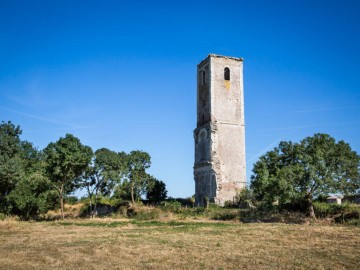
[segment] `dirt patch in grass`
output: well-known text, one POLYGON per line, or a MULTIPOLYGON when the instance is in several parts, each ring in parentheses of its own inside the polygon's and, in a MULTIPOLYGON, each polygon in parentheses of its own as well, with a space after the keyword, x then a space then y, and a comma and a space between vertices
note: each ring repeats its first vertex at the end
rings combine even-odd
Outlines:
POLYGON ((63 222, 44 222, 32 223, 9 221, 0 221, 0 269, 267 269, 271 268, 280 269, 358 269, 360 262, 360 228, 351 226, 305 225, 271 223, 245 224, 233 222, 212 222, 164 221, 139 221, 103 219, 93 220, 67 220, 63 222))

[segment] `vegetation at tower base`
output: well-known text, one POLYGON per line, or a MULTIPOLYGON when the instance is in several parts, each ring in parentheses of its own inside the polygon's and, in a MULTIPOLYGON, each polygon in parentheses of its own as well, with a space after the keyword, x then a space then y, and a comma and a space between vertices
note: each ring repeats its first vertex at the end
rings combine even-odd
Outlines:
POLYGON ((343 141, 336 142, 335 139, 326 134, 315 134, 314 136, 305 138, 300 143, 284 142, 280 142, 279 146, 260 157, 259 161, 254 164, 253 173, 251 177, 251 187, 257 200, 261 201, 270 206, 276 202, 280 206, 290 205, 293 210, 296 205, 301 208, 305 206, 310 217, 315 218, 313 201, 320 196, 335 193, 349 194, 357 192, 360 187, 360 156, 354 151, 352 151, 349 145, 343 141))
POLYGON ((67 133, 64 138, 60 138, 57 142, 49 144, 44 150, 46 163, 45 168, 46 174, 56 190, 58 194, 61 210, 62 219, 64 219, 64 195, 73 191, 82 174, 84 173, 90 162, 93 154, 90 147, 82 145, 79 139, 67 133))

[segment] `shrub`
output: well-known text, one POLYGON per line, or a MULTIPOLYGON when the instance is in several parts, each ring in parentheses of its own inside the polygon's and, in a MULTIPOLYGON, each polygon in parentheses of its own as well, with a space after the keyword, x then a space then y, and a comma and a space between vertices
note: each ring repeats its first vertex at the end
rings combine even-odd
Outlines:
POLYGON ((160 215, 159 210, 155 208, 151 209, 141 209, 134 212, 133 218, 137 219, 138 220, 149 220, 158 219, 160 215))
POLYGON ((180 203, 182 206, 193 207, 194 205, 195 200, 194 197, 182 198, 175 198, 169 197, 168 199, 163 201, 164 202, 171 202, 175 201, 180 202, 180 203))
POLYGON ((132 218, 139 220, 151 220, 160 218, 161 213, 164 213, 162 209, 158 207, 149 206, 145 206, 142 204, 138 203, 134 205, 130 204, 125 210, 125 205, 124 205, 120 208, 121 214, 125 214, 127 217, 132 218))
POLYGON ((161 205, 162 209, 170 211, 176 214, 181 213, 182 211, 182 206, 180 202, 175 200, 173 201, 169 201, 161 202, 161 205))
POLYGON ((212 213, 211 214, 211 218, 215 220, 224 220, 222 221, 229 220, 234 220, 239 219, 239 212, 238 210, 230 209, 221 209, 217 210, 212 213))
POLYGON ((348 204, 333 204, 317 202, 314 202, 314 209, 316 216, 323 218, 328 217, 333 217, 333 216, 345 213, 351 210, 351 206, 348 204))
POLYGON ((353 219, 346 221, 346 224, 349 225, 360 226, 360 219, 353 219))
POLYGON ((358 225, 360 224, 360 211, 357 211, 353 209, 347 212, 344 212, 336 216, 335 217, 334 219, 336 223, 345 223, 349 224, 358 225))
POLYGON ((304 198, 300 197, 296 197, 292 199, 291 202, 287 202, 280 205, 279 204, 279 209, 281 210, 285 210, 295 212, 295 211, 298 212, 306 213, 308 210, 308 203, 304 198))
POLYGON ((225 201, 224 204, 224 208, 238 208, 238 203, 233 201, 227 200, 229 201, 225 201))
POLYGON ((35 173, 30 177, 21 179, 16 186, 7 197, 7 198, 11 205, 11 208, 9 208, 12 214, 19 216, 22 220, 27 220, 38 217, 39 215, 45 213, 54 206, 54 198, 56 194, 54 190, 51 190, 51 186, 47 179, 40 174, 35 173))
POLYGON ((67 196, 64 198, 64 202, 71 205, 77 204, 79 201, 78 197, 74 196, 67 196))
POLYGON ((334 204, 315 202, 314 204, 314 208, 316 216, 320 218, 324 218, 329 217, 334 218, 335 223, 347 223, 351 224, 355 223, 355 225, 359 223, 360 219, 360 206, 353 204, 347 204, 347 203, 339 205, 338 204, 334 204))
POLYGON ((256 202, 256 200, 254 196, 253 190, 248 187, 245 187, 238 193, 236 197, 237 205, 241 208, 251 208, 255 206, 256 202))

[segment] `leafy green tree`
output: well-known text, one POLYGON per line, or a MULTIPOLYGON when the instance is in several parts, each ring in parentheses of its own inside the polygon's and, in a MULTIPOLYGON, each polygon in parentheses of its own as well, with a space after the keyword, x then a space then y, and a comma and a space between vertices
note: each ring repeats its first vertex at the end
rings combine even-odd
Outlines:
POLYGON ((360 188, 360 156, 354 151, 352 151, 349 145, 343 141, 336 142, 333 138, 326 134, 316 134, 312 137, 307 137, 299 143, 286 142, 282 142, 273 150, 260 157, 259 161, 254 164, 253 173, 251 177, 251 186, 257 199, 265 201, 269 204, 277 200, 279 204, 291 203, 300 199, 306 202, 309 214, 313 218, 315 218, 313 203, 313 199, 322 194, 335 193, 341 193, 348 194, 354 192, 360 188))
POLYGON ((149 183, 150 181, 151 185, 148 185, 147 190, 146 196, 149 201, 153 203, 158 203, 166 199, 167 195, 167 193, 166 186, 164 182, 153 177, 150 177, 149 183))
POLYGON ((3 122, 0 126, 0 208, 6 212, 18 215, 24 219, 28 219, 41 213, 46 212, 48 208, 52 206, 51 200, 53 196, 52 188, 44 174, 42 153, 35 148, 30 142, 20 140, 21 130, 19 126, 15 126, 10 122, 3 122))
POLYGON ((60 138, 57 142, 49 144, 44 150, 46 163, 45 166, 45 172, 56 190, 59 198, 61 210, 62 219, 64 219, 64 195, 73 191, 78 181, 85 171, 91 160, 93 154, 91 148, 82 144, 79 139, 70 134, 66 134, 65 138, 60 138))
POLYGON ((128 179, 130 187, 130 191, 132 203, 135 203, 135 197, 138 199, 144 194, 146 193, 147 187, 151 178, 145 171, 150 167, 151 163, 151 159, 148 153, 141 151, 137 150, 131 152, 128 156, 127 161, 128 175, 128 179))
POLYGON ((126 160, 122 159, 120 155, 115 152, 105 148, 101 148, 95 152, 94 156, 93 161, 87 168, 81 179, 81 186, 87 190, 90 201, 90 208, 92 212, 92 200, 95 195, 94 212, 97 216, 97 203, 99 194, 108 195, 112 193, 114 186, 120 182, 123 174, 125 173, 126 167, 126 160))
POLYGON ((22 177, 16 184, 15 188, 11 192, 8 197, 8 199, 11 205, 11 213, 18 215, 24 219, 28 219, 38 215, 39 214, 44 213, 54 206, 55 191, 52 186, 49 180, 45 175, 44 170, 43 154, 35 148, 30 142, 25 141, 21 141, 19 154, 21 162, 22 177))
POLYGON ((2 121, 0 125, 0 211, 7 211, 8 207, 7 197, 10 193, 15 187, 17 182, 23 177, 23 172, 20 154, 21 149, 21 145, 20 136, 22 132, 19 126, 16 126, 10 122, 6 122, 2 121))
POLYGON ((114 190, 113 197, 116 198, 129 201, 131 200, 131 185, 128 179, 126 178, 124 178, 122 182, 115 186, 114 190))
POLYGON ((54 207, 54 198, 56 198, 55 190, 52 189, 52 186, 48 179, 40 172, 36 172, 27 177, 20 180, 10 194, 9 193, 8 199, 11 205, 11 213, 15 214, 26 220, 39 215, 40 214, 45 213, 50 209, 54 207))

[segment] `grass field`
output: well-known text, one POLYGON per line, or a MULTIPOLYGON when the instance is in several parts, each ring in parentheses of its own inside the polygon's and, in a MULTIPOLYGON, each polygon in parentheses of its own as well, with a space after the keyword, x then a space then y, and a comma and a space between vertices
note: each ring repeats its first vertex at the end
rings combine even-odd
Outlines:
POLYGON ((178 221, 161 222, 157 221, 138 221, 106 219, 95 219, 91 220, 69 220, 62 222, 42 222, 32 223, 12 221, 0 221, 0 269, 360 269, 360 228, 353 226, 307 225, 268 223, 243 224, 238 222, 178 221))

